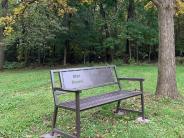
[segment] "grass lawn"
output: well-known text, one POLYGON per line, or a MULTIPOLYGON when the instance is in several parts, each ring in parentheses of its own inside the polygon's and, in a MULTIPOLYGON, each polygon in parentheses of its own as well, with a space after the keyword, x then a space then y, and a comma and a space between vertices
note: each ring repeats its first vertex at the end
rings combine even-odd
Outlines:
MULTIPOLYGON (((119 76, 128 77, 141 77, 145 78, 144 88, 145 90, 145 109, 146 115, 150 120, 150 124, 139 124, 135 121, 138 116, 135 114, 130 114, 123 116, 118 116, 113 114, 116 104, 107 105, 92 109, 81 113, 82 137, 92 137, 109 138, 113 137, 118 138, 154 138, 152 137, 161 138, 180 138, 184 137, 184 100, 157 99, 153 96, 156 87, 157 71, 157 67, 152 65, 136 66, 129 66, 126 65, 118 67, 118 72, 119 76)), ((0 137, 6 138, 27 137, 27 138, 38 137, 43 134, 51 131, 51 121, 53 109, 53 101, 50 84, 49 69, 26 69, 24 70, 6 70, 0 73, 0 137)), ((74 131, 75 114, 70 111, 60 110, 59 115, 58 126, 71 133, 74 131)), ((177 83, 180 94, 184 96, 184 66, 177 66, 177 83)), ((82 96, 87 96, 112 90, 116 88, 112 86, 110 87, 98 88, 83 92, 82 96)), ((133 99, 123 102, 121 106, 124 106, 134 108, 140 108, 139 99, 133 98, 133 99)), ((133 89, 139 86, 135 83, 126 82, 122 83, 123 89, 133 89)), ((65 95, 62 99, 64 100, 73 98, 73 95, 65 95)))

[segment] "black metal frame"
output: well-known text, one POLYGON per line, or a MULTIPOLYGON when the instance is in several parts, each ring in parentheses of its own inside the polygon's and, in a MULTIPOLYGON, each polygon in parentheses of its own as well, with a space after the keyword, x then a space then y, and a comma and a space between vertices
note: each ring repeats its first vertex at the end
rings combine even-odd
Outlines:
MULTIPOLYGON (((53 136, 55 132, 60 134, 64 137, 71 138, 80 138, 80 131, 81 133, 80 126, 80 111, 84 111, 82 110, 80 110, 80 92, 81 94, 82 90, 63 90, 61 84, 61 88, 58 88, 54 86, 54 73, 58 73, 59 74, 60 82, 61 80, 60 75, 59 73, 63 71, 68 71, 79 70, 88 69, 105 68, 103 67, 88 67, 86 68, 79 68, 71 69, 55 70, 51 70, 50 74, 51 76, 51 81, 53 94, 54 100, 54 109, 52 125, 52 134, 53 136), (74 111, 76 112, 76 135, 71 135, 64 132, 63 131, 56 128, 56 123, 58 111, 59 108, 62 108, 59 105, 56 95, 58 94, 67 93, 65 92, 70 92, 75 93, 75 101, 76 107, 74 111)), ((121 110, 126 111, 137 112, 142 114, 142 118, 144 119, 145 118, 144 113, 144 102, 143 87, 143 83, 144 79, 140 78, 118 78, 116 70, 116 66, 107 66, 113 68, 115 73, 115 76, 117 80, 117 82, 113 84, 118 84, 119 90, 122 90, 120 83, 120 81, 136 81, 140 82, 140 91, 141 93, 136 95, 127 97, 120 100, 115 100, 111 102, 108 103, 110 103, 115 102, 117 102, 116 112, 123 111, 121 110), (120 106, 121 100, 122 100, 133 97, 138 96, 140 95, 141 97, 141 107, 142 105, 141 111, 137 111, 126 109, 120 108, 120 106)), ((96 106, 94 106, 87 109, 93 108, 98 106, 96 106)), ((104 104, 101 104, 102 105, 97 105, 99 106, 104 105, 104 104)), ((106 85, 105 83, 104 87, 106 85)), ((107 103, 105 103, 106 104, 109 104, 107 103)), ((106 65, 105 67, 107 67, 106 65)), ((109 85, 111 85, 110 83, 109 85)), ((99 87, 101 87, 100 85, 99 87)))
POLYGON ((121 101, 118 101, 116 110, 116 114, 118 111, 125 111, 136 112, 141 113, 142 117, 142 119, 145 119, 144 110, 144 98, 143 83, 144 79, 142 78, 118 78, 118 80, 119 84, 118 84, 121 90, 120 80, 121 81, 138 81, 140 84, 141 98, 141 111, 142 112, 138 111, 127 109, 120 108, 120 105, 121 101))

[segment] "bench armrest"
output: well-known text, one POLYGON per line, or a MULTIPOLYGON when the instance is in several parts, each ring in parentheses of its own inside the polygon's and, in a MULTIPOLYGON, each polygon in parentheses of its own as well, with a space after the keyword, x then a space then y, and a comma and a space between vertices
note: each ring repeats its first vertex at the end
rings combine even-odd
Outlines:
POLYGON ((133 81, 138 81, 143 82, 145 80, 142 78, 125 78, 122 77, 118 78, 118 80, 122 80, 133 81))
POLYGON ((53 91, 57 91, 70 92, 78 92, 78 90, 67 90, 60 88, 53 88, 53 91))
POLYGON ((117 81, 123 80, 132 81, 136 81, 140 82, 140 90, 143 94, 143 83, 144 79, 142 78, 125 78, 121 77, 117 79, 119 80, 117 81))

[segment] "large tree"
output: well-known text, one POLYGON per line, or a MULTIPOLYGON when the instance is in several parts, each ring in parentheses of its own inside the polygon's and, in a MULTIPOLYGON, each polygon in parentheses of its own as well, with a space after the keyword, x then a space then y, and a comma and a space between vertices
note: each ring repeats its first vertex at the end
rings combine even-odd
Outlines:
POLYGON ((158 10, 159 33, 159 47, 158 66, 158 73, 157 88, 156 93, 157 95, 166 96, 173 98, 177 98, 178 96, 177 86, 176 81, 176 72, 175 55, 175 51, 174 22, 175 9, 176 5, 176 0, 152 0, 156 6, 158 10))

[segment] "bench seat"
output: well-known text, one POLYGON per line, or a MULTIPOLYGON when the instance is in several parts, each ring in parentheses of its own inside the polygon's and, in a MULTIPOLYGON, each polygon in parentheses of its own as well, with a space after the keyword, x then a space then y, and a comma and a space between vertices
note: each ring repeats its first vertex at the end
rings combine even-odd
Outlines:
MULTIPOLYGON (((95 107, 105 104, 111 103, 117 101, 124 99, 131 98, 129 97, 134 97, 142 94, 142 92, 137 91, 129 92, 131 91, 118 90, 120 91, 116 91, 108 93, 107 93, 100 95, 93 96, 81 99, 80 100, 80 111, 82 111, 95 107)), ((75 101, 67 101, 69 102, 64 102, 58 105, 60 106, 60 107, 71 110, 75 111, 76 109, 76 105, 75 101)))
MULTIPOLYGON (((118 113, 123 111, 132 112, 136 112, 141 113, 142 118, 144 119, 144 106, 143 87, 143 83, 144 79, 140 78, 126 78, 118 77, 116 69, 116 66, 103 66, 101 67, 91 67, 77 68, 65 69, 51 70, 50 75, 51 73, 51 82, 54 100, 54 111, 52 125, 52 134, 57 133, 61 134, 61 136, 69 138, 80 138, 81 128, 81 122, 80 111, 84 111, 89 109, 103 105, 112 103, 117 102, 116 108, 115 112, 118 113), (75 124, 76 123, 75 131, 76 131, 75 135, 72 135, 65 132, 56 128, 56 123, 58 111, 59 108, 66 109, 76 112, 75 124), (121 103, 121 100, 128 99, 136 96, 140 96, 141 106, 141 110, 124 109, 120 107, 121 103), (112 86, 113 84, 117 89, 113 91, 99 94, 91 96, 87 97, 81 97, 81 93, 89 91, 83 91, 86 90, 101 87, 101 88, 107 86, 112 86), (130 91, 125 90, 122 88, 121 81, 135 81, 139 82, 140 86, 139 91, 136 90, 130 91), (76 98, 70 101, 61 101, 60 96, 67 93, 74 93, 76 98), (59 84, 57 83, 59 78, 59 84)), ((87 137, 89 136, 84 136, 87 137)))

